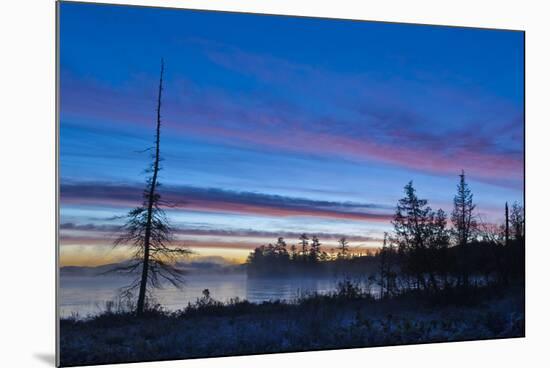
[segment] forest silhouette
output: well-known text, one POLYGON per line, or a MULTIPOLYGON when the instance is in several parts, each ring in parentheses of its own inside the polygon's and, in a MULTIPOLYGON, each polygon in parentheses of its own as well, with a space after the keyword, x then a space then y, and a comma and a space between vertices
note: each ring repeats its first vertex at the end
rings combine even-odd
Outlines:
POLYGON ((504 224, 492 224, 483 222, 477 214, 472 193, 466 181, 466 176, 463 171, 459 176, 452 214, 449 221, 447 214, 441 209, 433 210, 426 199, 419 198, 411 180, 404 188, 404 197, 398 201, 392 223, 394 232, 384 234, 383 244, 380 249, 357 255, 351 252, 345 237, 339 238, 339 246, 329 252, 322 250, 320 241, 315 235, 311 235, 311 243, 307 234, 301 234, 297 245, 288 246, 282 236, 274 243, 256 247, 247 260, 247 272, 252 277, 292 276, 306 273, 361 274, 374 278, 381 288, 381 296, 392 296, 411 289, 435 291, 457 287, 465 288, 493 284, 506 285, 512 281, 521 282, 524 276, 524 248, 525 244, 523 207, 515 201, 509 212, 508 203, 503 204, 504 224))

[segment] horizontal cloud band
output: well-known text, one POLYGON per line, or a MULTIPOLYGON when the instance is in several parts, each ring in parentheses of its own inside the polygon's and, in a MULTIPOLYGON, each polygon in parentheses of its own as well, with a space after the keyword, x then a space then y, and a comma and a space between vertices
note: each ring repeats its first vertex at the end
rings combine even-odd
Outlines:
MULTIPOLYGON (((288 231, 261 231, 249 229, 233 229, 229 230, 223 229, 203 229, 187 227, 174 227, 174 235, 201 235, 210 236, 235 237, 254 237, 269 238, 275 240, 280 237, 290 240, 299 238, 303 233, 288 231)), ((60 231, 65 232, 75 231, 101 233, 108 235, 113 235, 120 231, 120 225, 98 225, 89 223, 87 224, 77 224, 70 222, 60 224, 60 231)), ((381 239, 376 237, 355 235, 351 235, 340 233, 317 232, 306 235, 315 236, 321 239, 336 240, 345 237, 350 241, 363 242, 380 241, 381 239)))
MULTIPOLYGON (((291 197, 260 193, 234 191, 215 188, 205 188, 186 186, 162 186, 160 192, 164 200, 171 204, 177 209, 211 212, 248 214, 271 216, 306 216, 328 218, 388 222, 392 216, 391 207, 369 203, 339 202, 291 197)), ((128 185, 100 182, 88 182, 84 183, 66 183, 61 185, 61 203, 68 204, 106 205, 121 207, 133 207, 139 204, 143 191, 143 187, 137 184, 128 185)))

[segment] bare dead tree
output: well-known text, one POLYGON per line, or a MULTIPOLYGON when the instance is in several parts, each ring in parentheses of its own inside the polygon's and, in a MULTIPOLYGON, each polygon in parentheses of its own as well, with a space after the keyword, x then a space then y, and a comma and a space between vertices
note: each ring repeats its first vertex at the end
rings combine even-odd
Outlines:
POLYGON ((505 245, 508 246, 509 244, 509 237, 510 239, 509 233, 510 235, 509 226, 510 223, 509 218, 509 213, 508 202, 505 202, 505 245))
POLYGON ((152 163, 146 171, 152 175, 147 178, 145 189, 143 193, 143 201, 142 205, 130 211, 127 216, 127 223, 122 227, 120 236, 115 240, 114 246, 126 244, 131 246, 134 250, 133 256, 128 265, 118 268, 117 271, 125 271, 131 273, 142 272, 131 284, 121 290, 124 297, 132 297, 135 291, 139 290, 136 308, 136 315, 141 316, 146 308, 146 297, 150 294, 149 285, 153 288, 160 288, 165 281, 179 288, 183 285, 183 271, 176 266, 178 260, 190 254, 188 249, 176 246, 171 247, 169 243, 173 241, 172 231, 165 213, 162 207, 164 204, 157 190, 159 186, 158 177, 161 166, 160 145, 161 107, 163 87, 164 63, 162 58, 158 91, 156 129, 152 158, 152 163))

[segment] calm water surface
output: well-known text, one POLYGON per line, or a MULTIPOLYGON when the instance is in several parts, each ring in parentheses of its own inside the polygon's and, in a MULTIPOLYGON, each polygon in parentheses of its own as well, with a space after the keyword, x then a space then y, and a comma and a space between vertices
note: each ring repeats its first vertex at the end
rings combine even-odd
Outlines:
MULTIPOLYGON (((259 302, 278 299, 291 300, 301 293, 308 292, 315 292, 324 293, 334 290, 340 279, 335 277, 305 277, 283 278, 247 278, 246 272, 235 274, 191 274, 186 276, 186 283, 182 291, 172 286, 168 286, 155 292, 155 297, 166 309, 173 310, 184 308, 188 302, 193 302, 201 296, 204 289, 209 289, 211 297, 221 301, 225 301, 236 297, 254 302, 259 302)), ((117 290, 129 283, 129 279, 121 276, 87 276, 61 275, 60 286, 61 317, 67 317, 75 313, 82 317, 91 314, 96 314, 105 309, 105 302, 117 299, 117 290)))

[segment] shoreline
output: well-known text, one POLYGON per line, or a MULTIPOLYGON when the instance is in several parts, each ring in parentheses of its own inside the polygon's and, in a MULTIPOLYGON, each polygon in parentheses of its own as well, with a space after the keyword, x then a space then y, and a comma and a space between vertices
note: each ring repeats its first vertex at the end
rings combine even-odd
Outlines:
POLYGON ((227 303, 221 303, 208 295, 179 312, 167 312, 158 307, 151 310, 141 319, 136 319, 133 313, 112 311, 84 321, 65 319, 61 320, 62 366, 153 360, 180 359, 234 355, 348 348, 518 337, 524 336, 524 295, 519 284, 506 288, 495 286, 465 289, 451 289, 429 294, 423 291, 411 291, 392 298, 378 299, 344 288, 330 295, 308 295, 294 303, 277 301, 258 304, 236 299, 227 303))

